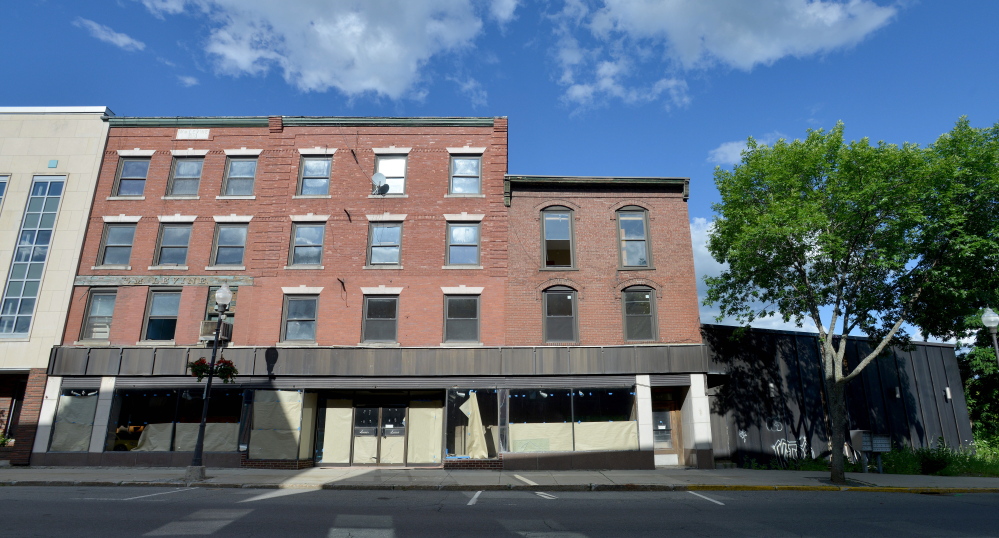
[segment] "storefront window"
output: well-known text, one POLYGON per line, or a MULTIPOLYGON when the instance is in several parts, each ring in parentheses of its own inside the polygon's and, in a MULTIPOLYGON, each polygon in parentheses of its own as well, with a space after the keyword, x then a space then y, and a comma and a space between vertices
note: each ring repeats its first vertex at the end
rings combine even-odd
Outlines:
POLYGON ((620 388, 532 389, 528 390, 510 389, 507 401, 509 409, 509 451, 514 452, 602 451, 638 450, 637 420, 634 408, 635 397, 632 388, 620 388))
MULTIPOLYGON (((110 433, 106 450, 123 451, 194 451, 203 407, 203 389, 131 389, 117 391, 110 419, 110 433)), ((225 452, 236 451, 243 405, 243 391, 236 389, 213 389, 205 431, 204 446, 205 452, 225 452)))
POLYGON ((49 450, 53 452, 85 452, 89 449, 98 398, 97 390, 64 390, 59 397, 55 419, 53 426, 49 450))
POLYGON ((455 389, 448 391, 446 451, 447 457, 454 458, 483 459, 496 457, 500 445, 498 403, 498 391, 494 389, 455 389))

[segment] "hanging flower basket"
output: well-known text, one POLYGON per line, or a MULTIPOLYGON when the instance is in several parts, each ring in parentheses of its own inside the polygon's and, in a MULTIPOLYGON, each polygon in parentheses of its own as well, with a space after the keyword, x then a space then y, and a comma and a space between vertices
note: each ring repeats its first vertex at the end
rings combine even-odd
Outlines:
MULTIPOLYGON (((232 383, 239 372, 234 365, 232 361, 220 357, 216 362, 214 373, 215 377, 219 378, 223 383, 232 383)), ((203 357, 196 361, 187 363, 192 375, 196 376, 199 382, 212 373, 207 359, 203 357)))

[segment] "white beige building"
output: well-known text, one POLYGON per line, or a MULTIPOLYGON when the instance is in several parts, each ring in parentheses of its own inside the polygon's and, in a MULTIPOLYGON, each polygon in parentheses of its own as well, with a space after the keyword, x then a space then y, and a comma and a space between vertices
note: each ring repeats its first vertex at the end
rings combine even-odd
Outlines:
POLYGON ((27 463, 34 437, 46 379, 46 368, 52 346, 61 344, 76 271, 108 132, 107 118, 113 114, 107 107, 0 107, 0 281, 4 287, 0 299, 0 430, 12 446, 0 459, 9 459, 14 463, 27 463))

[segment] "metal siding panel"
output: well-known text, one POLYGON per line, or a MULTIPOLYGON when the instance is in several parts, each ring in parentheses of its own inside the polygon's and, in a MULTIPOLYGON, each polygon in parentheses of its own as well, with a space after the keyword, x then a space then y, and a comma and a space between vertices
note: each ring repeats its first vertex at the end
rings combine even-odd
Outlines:
POLYGON ((921 422, 923 429, 922 446, 928 446, 935 445, 938 438, 942 436, 940 425, 939 411, 937 407, 936 393, 925 347, 917 347, 911 354, 914 376, 914 380, 919 398, 921 411, 921 422))
POLYGON ((52 364, 50 371, 50 375, 58 376, 77 375, 86 375, 89 348, 61 347, 57 347, 53 357, 51 360, 52 364))
POLYGON ((896 350, 895 356, 897 369, 899 377, 899 383, 902 401, 906 411, 906 418, 909 428, 908 435, 910 446, 917 447, 924 446, 926 439, 923 421, 922 407, 915 378, 915 372, 913 364, 912 353, 907 351, 896 350))
POLYGON ((671 367, 673 372, 708 372, 708 367, 704 346, 698 345, 677 345, 667 347, 671 367))
MULTIPOLYGON (((856 378, 852 381, 845 384, 845 395, 850 425, 848 429, 871 430, 869 406, 863 381, 856 378)), ((847 371, 851 371, 859 361, 858 357, 857 340, 849 339, 846 343, 847 347, 844 359, 847 371)))
POLYGON ((601 374, 606 373, 603 364, 603 354, 601 348, 568 348, 569 364, 569 371, 574 374, 601 374))
POLYGON ((91 348, 87 365, 87 375, 106 376, 113 376, 119 373, 121 354, 120 348, 91 348))
POLYGON ((956 359, 954 347, 939 347, 941 356, 951 390, 953 399, 951 403, 959 436, 962 441, 962 446, 967 447, 973 442, 973 435, 959 367, 956 359))
POLYGON ((810 444, 816 454, 823 452, 828 443, 828 433, 826 429, 825 412, 823 370, 817 336, 794 335, 799 388, 801 405, 799 419, 806 430, 810 432, 809 436, 810 444))
POLYGON ((63 389, 99 389, 101 382, 101 377, 67 377, 62 380, 61 387, 63 389))
POLYGON ((636 369, 635 352, 635 347, 607 347, 603 349, 604 372, 609 374, 624 373, 639 373, 636 369))
POLYGON ((670 373, 674 371, 671 365, 667 348, 663 348, 646 346, 635 346, 634 351, 636 373, 670 373))
POLYGON ((570 374, 569 361, 569 354, 567 348, 561 347, 538 347, 536 350, 536 373, 541 375, 548 374, 570 374))
POLYGON ((691 386, 691 381, 690 374, 654 374, 650 376, 650 386, 691 386))
POLYGON ((255 348, 228 348, 220 351, 220 356, 228 360, 232 361, 240 376, 253 375, 255 348))
POLYGON ((928 362, 934 385, 934 395, 940 419, 940 429, 947 446, 953 447, 960 446, 962 441, 958 430, 953 407, 953 399, 949 402, 946 397, 946 388, 949 387, 952 395, 956 392, 963 391, 963 383, 955 386, 950 386, 943 360, 943 355, 940 347, 927 345, 926 349, 928 362))
POLYGON ((501 373, 504 375, 522 375, 535 373, 535 348, 500 348, 501 358, 501 373))
MULTIPOLYGON (((153 375, 183 375, 187 374, 188 353, 188 348, 155 348, 153 371, 153 375)), ((192 362, 203 356, 207 359, 210 358, 210 349, 207 353, 199 354, 195 351, 191 354, 193 359, 192 362)))
MULTIPOLYGON (((872 432, 879 434, 889 434, 890 430, 886 419, 887 411, 885 402, 883 386, 877 364, 871 363, 860 373, 868 405, 868 416, 872 432)), ((870 354, 873 350, 867 340, 858 340, 856 344, 857 354, 856 358, 857 364, 870 354)))
POLYGON ((121 350, 121 361, 119 375, 152 375, 154 363, 154 350, 151 348, 125 348, 121 350))
POLYGON ((877 368, 881 378, 881 392, 884 399, 886 420, 892 440, 894 446, 906 446, 908 439, 909 427, 906 415, 906 409, 902 395, 896 364, 897 349, 892 348, 887 355, 877 358, 869 368, 877 368))

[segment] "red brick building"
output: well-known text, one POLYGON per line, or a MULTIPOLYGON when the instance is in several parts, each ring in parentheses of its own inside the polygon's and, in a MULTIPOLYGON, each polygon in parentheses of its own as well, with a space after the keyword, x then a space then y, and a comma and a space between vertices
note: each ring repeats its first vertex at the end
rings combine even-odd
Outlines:
POLYGON ((240 370, 235 383, 213 389, 206 445, 208 465, 431 465, 522 468, 552 467, 648 467, 658 464, 712 464, 705 380, 708 364, 700 339, 686 200, 686 178, 556 178, 507 175, 507 118, 112 118, 63 340, 52 355, 41 417, 46 425, 31 460, 37 464, 188 465, 200 414, 202 385, 189 374, 188 363, 207 356, 217 322, 213 291, 225 283, 235 295, 222 331, 223 356, 240 370))

